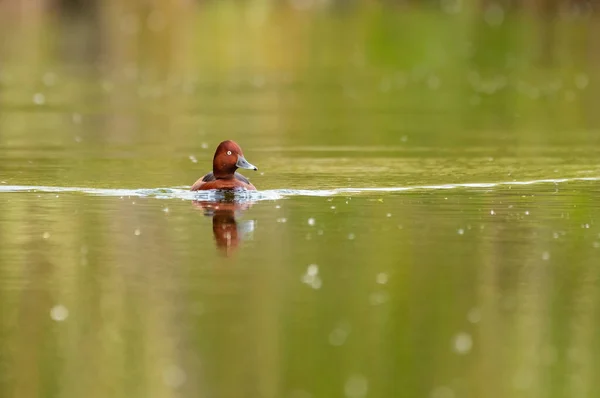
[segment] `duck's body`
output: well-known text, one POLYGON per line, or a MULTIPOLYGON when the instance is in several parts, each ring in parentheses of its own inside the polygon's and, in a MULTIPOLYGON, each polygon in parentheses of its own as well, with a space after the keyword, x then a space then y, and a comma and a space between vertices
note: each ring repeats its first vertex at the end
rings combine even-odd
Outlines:
POLYGON ((195 182, 191 188, 191 191, 204 190, 232 190, 236 189, 257 190, 252 183, 244 176, 235 171, 239 168, 257 170, 257 168, 248 162, 244 157, 241 148, 233 141, 228 140, 220 143, 215 152, 213 160, 213 171, 205 175, 195 182))
POLYGON ((233 189, 242 188, 248 190, 256 190, 255 186, 245 177, 239 173, 235 172, 233 178, 223 179, 219 179, 215 178, 214 173, 210 172, 196 181, 193 185, 191 189, 193 191, 199 190, 222 189, 233 189))

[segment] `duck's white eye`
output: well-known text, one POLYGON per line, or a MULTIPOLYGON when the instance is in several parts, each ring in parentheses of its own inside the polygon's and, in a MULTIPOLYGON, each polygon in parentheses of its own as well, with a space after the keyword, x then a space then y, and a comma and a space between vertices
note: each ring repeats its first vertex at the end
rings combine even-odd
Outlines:
POLYGON ((227 151, 227 155, 231 155, 233 153, 231 151, 227 151))

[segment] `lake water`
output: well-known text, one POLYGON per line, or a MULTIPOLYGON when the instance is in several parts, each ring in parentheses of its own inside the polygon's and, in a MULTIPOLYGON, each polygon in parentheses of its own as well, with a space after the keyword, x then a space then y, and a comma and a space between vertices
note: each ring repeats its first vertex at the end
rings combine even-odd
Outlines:
POLYGON ((389 10, 368 7, 334 14, 222 5, 186 5, 148 15, 141 11, 104 9, 105 13, 55 18, 44 13, 16 22, 4 14, 1 31, 13 35, 0 46, 0 353, 0 395, 4 397, 263 397, 267 398, 370 397, 597 397, 600 393, 600 168, 600 99, 596 32, 600 22, 586 14, 563 14, 558 22, 548 25, 540 19, 490 11, 457 16, 433 9, 389 10), (190 184, 210 169, 214 148, 224 139, 235 139, 259 171, 244 171, 259 191, 235 196, 188 192, 190 184), (216 45, 206 34, 221 33, 216 45))

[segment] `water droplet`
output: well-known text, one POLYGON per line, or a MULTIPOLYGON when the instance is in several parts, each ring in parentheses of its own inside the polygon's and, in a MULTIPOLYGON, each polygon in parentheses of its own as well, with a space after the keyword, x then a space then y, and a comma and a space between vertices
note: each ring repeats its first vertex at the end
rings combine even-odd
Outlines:
POLYGON ((441 386, 437 387, 431 392, 430 397, 433 398, 454 398, 455 396, 454 392, 450 387, 444 386, 441 386))
POLYGON ((329 343, 334 346, 342 346, 346 341, 349 334, 349 328, 345 325, 341 325, 337 327, 329 334, 329 343))
POLYGON ((164 17, 161 12, 156 11, 152 11, 154 12, 151 12, 147 19, 147 25, 150 30, 157 32, 161 31, 165 28, 166 24, 166 21, 164 17))
POLYGON ((48 73, 45 73, 42 79, 44 84, 47 86, 52 86, 56 83, 57 77, 54 73, 50 72, 46 72, 48 73))
POLYGON ((454 341, 454 348, 455 352, 459 354, 464 355, 469 353, 472 347, 472 338, 470 334, 462 332, 455 336, 454 341))
POLYGON ((69 313, 68 309, 64 306, 59 304, 59 305, 54 306, 50 311, 50 316, 52 320, 59 322, 66 320, 68 317, 69 313))
POLYGON ((312 8, 315 0, 289 0, 290 5, 294 8, 298 10, 306 10, 312 8))
POLYGON ((533 381, 531 372, 528 370, 523 368, 516 372, 513 378, 513 386, 518 390, 526 390, 530 388, 533 381))
POLYGON ((564 96, 566 101, 569 102, 573 102, 576 98, 576 93, 572 90, 566 90, 564 96))
POLYGON ((575 84, 578 89, 582 90, 584 89, 588 86, 589 82, 589 77, 585 74, 583 73, 579 73, 575 78, 575 84))
POLYGON ((318 289, 322 286, 322 282, 318 275, 318 265, 312 264, 307 267, 306 273, 302 277, 302 282, 310 286, 314 289, 318 289))
POLYGON ((265 85, 266 81, 266 80, 264 76, 255 76, 252 81, 252 84, 257 88, 261 88, 265 85))
POLYGON ((293 390, 289 393, 288 398, 313 398, 313 396, 308 392, 303 390, 295 389, 297 390, 293 390))
POLYGON ((179 367, 175 365, 171 365, 164 370, 163 375, 163 380, 166 385, 172 388, 178 388, 184 384, 187 378, 186 373, 179 367))
POLYGON ((462 8, 462 0, 441 0, 440 5, 443 11, 448 14, 459 14, 462 8))
POLYGON ((427 81, 427 84, 430 90, 436 90, 440 87, 441 83, 441 82, 440 78, 434 75, 433 75, 429 77, 427 81))
POLYGON ((102 82, 102 90, 103 90, 107 93, 111 92, 113 90, 114 86, 113 82, 107 81, 106 80, 102 82))
POLYGON ((391 88, 391 83, 390 79, 386 78, 384 78, 380 81, 379 90, 382 92, 388 92, 391 88))
POLYGON ((481 319, 481 314, 479 309, 477 308, 473 308, 468 312, 467 317, 468 321, 475 324, 476 323, 478 323, 481 319))
POLYGON ((375 306, 380 305, 386 303, 389 299, 389 295, 387 292, 383 291, 373 292, 369 297, 369 301, 371 305, 375 306))
POLYGON ((43 105, 45 102, 45 98, 44 94, 40 93, 36 93, 33 97, 33 102, 37 105, 43 105))
POLYGON ((387 283, 389 278, 387 273, 378 273, 376 277, 376 282, 379 284, 385 284, 387 283))
POLYGON ((542 253, 542 259, 546 261, 550 259, 550 253, 546 251, 542 253))
POLYGON ((365 397, 368 391, 368 381, 364 375, 358 374, 354 374, 349 377, 346 381, 344 386, 344 390, 346 397, 351 398, 360 398, 365 397))
POLYGON ((495 3, 491 3, 486 9, 484 13, 484 19, 487 24, 493 27, 499 26, 503 23, 504 17, 504 10, 501 5, 495 3))
POLYGON ((292 390, 288 395, 287 398, 313 398, 313 396, 308 392, 303 390, 297 389, 296 390, 292 390))
POLYGON ((138 31, 139 27, 139 23, 136 15, 132 14, 126 14, 121 17, 121 18, 119 26, 122 31, 127 34, 134 34, 138 31))

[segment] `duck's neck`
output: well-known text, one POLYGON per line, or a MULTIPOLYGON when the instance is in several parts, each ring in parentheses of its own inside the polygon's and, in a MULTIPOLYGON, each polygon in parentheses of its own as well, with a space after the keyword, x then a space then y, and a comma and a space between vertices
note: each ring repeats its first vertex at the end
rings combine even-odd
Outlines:
POLYGON ((216 179, 225 180, 235 179, 235 171, 231 172, 232 171, 214 170, 213 169, 213 174, 216 179))

